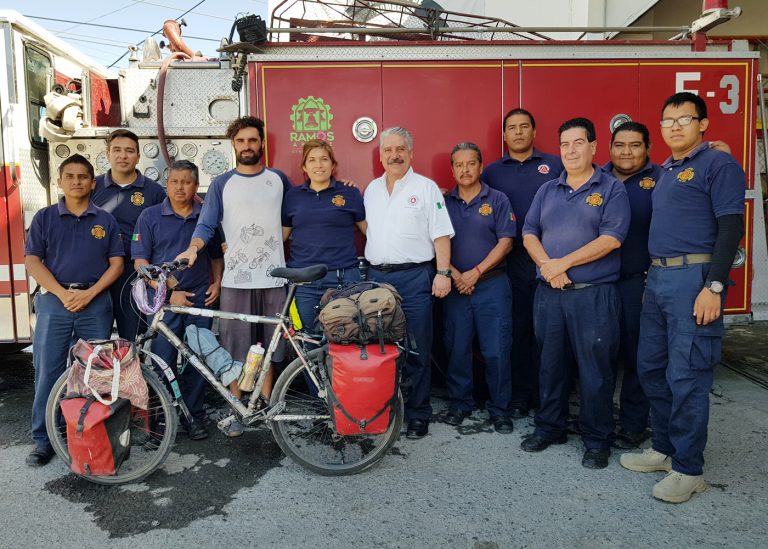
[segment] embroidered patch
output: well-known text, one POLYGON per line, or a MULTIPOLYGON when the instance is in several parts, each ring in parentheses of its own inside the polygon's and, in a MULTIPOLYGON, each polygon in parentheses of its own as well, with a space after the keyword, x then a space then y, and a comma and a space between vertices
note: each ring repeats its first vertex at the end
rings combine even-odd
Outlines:
POLYGON ((444 205, 442 202, 437 202, 436 205, 438 210, 439 210, 443 209, 444 205))
POLYGON ((647 177, 645 177, 639 181, 639 187, 642 189, 646 190, 650 190, 654 188, 656 184, 656 182, 653 178, 647 177))
POLYGON ((550 167, 546 164, 540 164, 537 169, 539 173, 544 174, 549 174, 550 170, 550 167))
POLYGON ((596 207, 603 205, 603 196, 599 193, 595 192, 590 194, 586 198, 586 203, 591 206, 596 207))
POLYGON ((510 211, 509 213, 509 217, 510 221, 515 222, 516 222, 516 217, 514 213, 515 212, 510 211))
POLYGON ((106 235, 106 231, 103 226, 99 225, 96 225, 91 229, 91 233, 94 238, 99 239, 103 239, 106 235))
POLYGON ((140 241, 140 234, 138 233, 134 233, 132 236, 132 241, 140 241))
POLYGON ((131 199, 130 199, 132 204, 136 206, 142 206, 144 203, 144 197, 142 193, 137 191, 132 194, 131 199))
POLYGON ((480 215, 487 216, 491 215, 493 211, 493 210, 490 204, 486 203, 484 203, 479 207, 478 211, 480 215))
POLYGON ((343 207, 346 203, 345 198, 341 195, 340 194, 334 196, 331 201, 334 206, 339 207, 343 207))
POLYGON ((695 173, 693 168, 689 167, 679 172, 677 176, 677 180, 682 183, 685 183, 693 180, 695 173))
POLYGON ((418 197, 415 195, 411 195, 408 199, 408 203, 411 205, 416 205, 418 202, 418 197))

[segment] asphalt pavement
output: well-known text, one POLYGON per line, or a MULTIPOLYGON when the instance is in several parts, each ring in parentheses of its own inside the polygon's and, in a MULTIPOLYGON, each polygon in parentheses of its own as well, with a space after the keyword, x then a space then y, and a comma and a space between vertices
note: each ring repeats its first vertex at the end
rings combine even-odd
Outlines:
MULTIPOLYGON (((533 430, 532 418, 516 420, 513 435, 498 435, 487 423, 485 413, 478 410, 458 429, 440 422, 446 406, 438 388, 432 398, 437 414, 428 436, 420 441, 400 440, 382 462, 367 472, 352 477, 328 478, 312 474, 282 455, 268 428, 260 426, 231 441, 216 431, 206 441, 192 442, 181 432, 165 467, 140 484, 112 488, 95 485, 72 475, 57 458, 45 468, 31 469, 23 461, 30 450, 29 427, 32 392, 31 356, 0 357, 0 547, 165 547, 386 547, 397 548, 430 547, 485 549, 514 547, 583 548, 644 547, 768 547, 768 391, 732 370, 719 366, 711 399, 710 435, 704 470, 711 488, 682 505, 666 504, 652 499, 651 488, 663 473, 636 474, 620 467, 616 450, 607 469, 595 472, 581 467, 582 446, 576 436, 537 455, 520 450, 521 438, 533 430)), ((726 346, 741 348, 742 342, 726 339, 726 346)))

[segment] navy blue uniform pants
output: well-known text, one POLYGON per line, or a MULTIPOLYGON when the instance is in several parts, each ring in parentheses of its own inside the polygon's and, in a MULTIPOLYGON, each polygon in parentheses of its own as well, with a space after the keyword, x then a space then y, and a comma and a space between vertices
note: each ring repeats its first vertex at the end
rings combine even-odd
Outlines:
POLYGON ((432 284, 435 273, 434 268, 428 265, 395 272, 384 272, 371 267, 369 271, 369 279, 390 284, 394 286, 403 299, 402 306, 406 318, 408 330, 415 341, 417 353, 409 353, 405 369, 406 376, 410 382, 407 399, 405 403, 405 413, 408 420, 415 419, 430 420, 432 413, 430 401, 431 379, 431 352, 433 335, 432 328, 432 284))
POLYGON ((637 433, 645 431, 648 424, 650 405, 640 384, 637 372, 637 358, 643 293, 645 289, 645 276, 638 276, 618 281, 617 288, 621 302, 620 344, 619 357, 623 365, 623 375, 620 393, 620 408, 619 419, 622 430, 626 432, 637 433))
POLYGON ((142 328, 142 323, 145 317, 139 312, 131 294, 131 283, 136 277, 136 273, 133 266, 133 261, 127 258, 126 259, 123 272, 117 280, 110 286, 109 291, 111 295, 113 306, 113 313, 114 319, 117 325, 117 330, 120 337, 132 341, 134 340, 142 328))
POLYGON ((511 385, 509 360, 512 343, 511 327, 512 296, 508 278, 502 274, 478 283, 472 295, 463 295, 454 289, 443 301, 444 339, 449 358, 446 380, 447 390, 451 409, 470 413, 475 408, 472 394, 473 388, 473 342, 476 335, 485 364, 485 376, 490 398, 486 407, 491 417, 508 416, 511 393, 511 385))
POLYGON ((533 306, 537 282, 535 264, 523 247, 514 248, 507 258, 507 270, 512 292, 511 310, 512 320, 511 389, 511 407, 520 408, 527 410, 538 406, 539 351, 534 333, 533 306))
POLYGON ((47 401, 54 383, 66 369, 69 349, 79 339, 109 339, 112 326, 112 305, 109 291, 100 293, 83 311, 75 313, 67 311, 61 301, 53 293, 41 293, 37 295, 35 304, 36 324, 33 339, 33 364, 35 372, 35 392, 32 413, 32 439, 37 446, 46 446, 50 444, 45 424, 45 412, 47 401))
POLYGON ((580 411, 579 424, 586 449, 605 449, 609 447, 613 431, 613 393, 615 381, 613 366, 618 353, 620 304, 615 285, 607 283, 576 290, 562 291, 541 283, 537 289, 534 306, 535 333, 541 349, 540 385, 540 407, 535 416, 536 434, 547 440, 561 440, 565 438, 571 373, 568 342, 578 367, 580 388, 580 411))
MULTIPOLYGON (((193 366, 187 365, 182 374, 178 375, 177 364, 178 350, 160 333, 152 342, 151 350, 167 363, 178 377, 182 396, 193 418, 201 421, 205 420, 204 403, 204 397, 207 381, 193 366)), ((200 328, 211 329, 212 319, 203 317, 169 312, 164 312, 163 321, 177 337, 183 340, 186 327, 194 324, 200 328)), ((194 307, 205 307, 205 294, 208 284, 188 291, 196 295, 188 298, 194 307)), ((149 291, 151 300, 153 295, 149 291)))
POLYGON ((714 366, 719 362, 724 331, 722 316, 707 326, 698 326, 692 314, 695 300, 704 285, 710 264, 697 264, 678 267, 650 267, 642 308, 638 360, 638 372, 641 384, 651 404, 652 446, 657 451, 672 457, 672 470, 689 475, 702 475, 709 417, 709 393, 712 387, 714 366))
POLYGON ((318 306, 323 295, 329 288, 339 288, 346 284, 360 281, 360 275, 358 267, 354 267, 343 269, 333 269, 329 270, 325 277, 316 281, 298 286, 295 295, 296 304, 302 323, 304 330, 313 331, 318 313, 318 306))

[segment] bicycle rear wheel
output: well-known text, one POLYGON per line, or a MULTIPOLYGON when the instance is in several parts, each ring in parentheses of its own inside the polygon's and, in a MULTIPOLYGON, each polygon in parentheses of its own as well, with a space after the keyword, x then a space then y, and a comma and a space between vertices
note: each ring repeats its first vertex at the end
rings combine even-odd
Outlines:
MULTIPOLYGON (((77 475, 92 482, 107 485, 117 485, 141 481, 162 465, 170 452, 177 430, 177 415, 168 392, 155 373, 142 366, 143 376, 147 383, 149 392, 148 407, 146 411, 132 408, 131 419, 130 455, 122 464, 115 475, 105 476, 95 476, 77 475)), ((46 410, 46 427, 54 452, 70 467, 72 460, 67 448, 67 431, 60 405, 66 394, 67 371, 55 383, 48 400, 46 410)))
MULTIPOLYGON (((349 475, 361 472, 377 463, 398 439, 403 420, 404 411, 402 397, 399 392, 395 416, 385 433, 374 435, 341 436, 335 433, 328 405, 324 398, 317 397, 318 391, 306 373, 301 362, 298 358, 289 364, 277 381, 271 397, 271 406, 283 402, 286 406, 270 423, 274 437, 283 452, 305 468, 322 475, 333 476, 349 475)), ((316 377, 320 379, 316 372, 323 367, 326 354, 325 349, 317 349, 308 353, 306 357, 316 377)))

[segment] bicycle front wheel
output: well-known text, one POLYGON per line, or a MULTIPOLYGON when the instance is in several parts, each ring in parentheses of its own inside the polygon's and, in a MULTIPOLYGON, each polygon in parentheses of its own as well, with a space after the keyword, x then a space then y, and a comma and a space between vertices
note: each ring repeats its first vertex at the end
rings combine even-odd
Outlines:
MULTIPOLYGON (((132 407, 131 416, 131 434, 129 456, 123 462, 115 475, 103 476, 77 475, 92 482, 107 485, 117 485, 141 481, 162 465, 170 452, 177 430, 177 415, 168 392, 155 373, 142 366, 143 376, 148 386, 149 397, 147 411, 132 407)), ((67 447, 67 431, 60 405, 66 394, 67 371, 56 382, 47 401, 46 414, 46 426, 51 444, 55 452, 69 468, 72 460, 67 447)))
MULTIPOLYGON (((349 475, 361 472, 377 463, 398 439, 403 420, 404 411, 402 397, 399 392, 395 416, 386 432, 379 434, 347 436, 338 435, 334 429, 328 404, 325 399, 317 396, 318 390, 305 372, 301 360, 297 359, 290 363, 277 380, 271 398, 271 406, 283 402, 286 406, 270 423, 274 437, 283 452, 305 468, 322 475, 329 476, 349 475)), ((317 379, 321 379, 316 372, 323 367, 326 354, 325 349, 315 349, 305 356, 317 379)))

